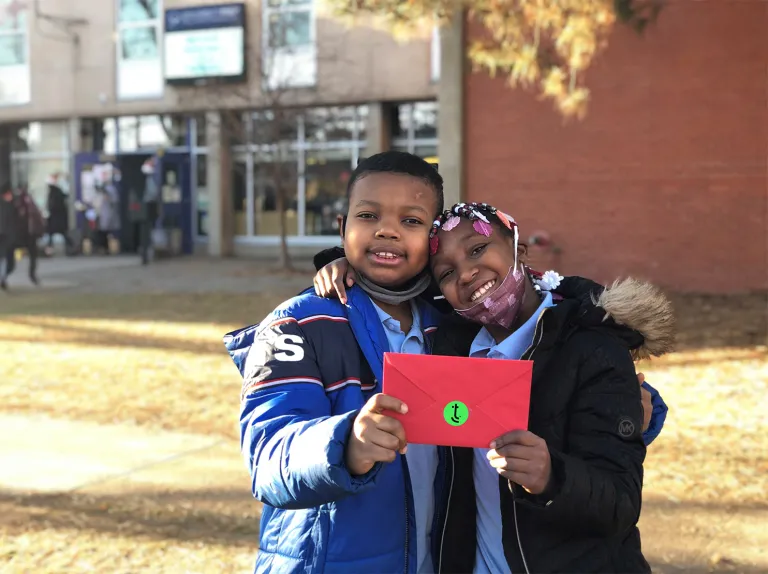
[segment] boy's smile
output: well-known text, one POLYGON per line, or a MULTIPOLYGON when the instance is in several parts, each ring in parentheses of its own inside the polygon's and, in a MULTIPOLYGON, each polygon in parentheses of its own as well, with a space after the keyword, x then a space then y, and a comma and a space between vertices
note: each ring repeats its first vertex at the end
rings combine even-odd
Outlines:
POLYGON ((369 257, 376 265, 390 265, 394 266, 403 262, 405 257, 405 252, 391 245, 382 245, 380 246, 375 246, 369 250, 369 257))
POLYGON ((343 236, 345 254, 351 266, 374 283, 387 287, 396 287, 404 284, 419 275, 428 263, 428 238, 429 230, 437 208, 437 193, 425 181, 409 175, 381 172, 367 174, 356 182, 352 190, 346 226, 343 236))

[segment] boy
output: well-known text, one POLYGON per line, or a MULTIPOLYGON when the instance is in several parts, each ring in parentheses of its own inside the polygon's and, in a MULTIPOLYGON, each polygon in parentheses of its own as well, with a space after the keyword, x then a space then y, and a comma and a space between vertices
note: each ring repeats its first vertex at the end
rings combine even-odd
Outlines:
POLYGON ((428 236, 432 222, 443 209, 442 179, 435 169, 418 157, 400 152, 386 152, 361 161, 348 183, 349 211, 341 230, 346 256, 362 278, 358 287, 349 291, 347 304, 318 297, 310 290, 276 308, 261 324, 231 333, 224 340, 243 377, 241 412, 241 449, 251 475, 253 495, 263 503, 257 572, 392 572, 471 571, 472 563, 444 562, 441 555, 453 545, 441 537, 447 530, 474 537, 474 521, 467 520, 448 528, 449 521, 459 522, 462 512, 454 506, 446 513, 454 464, 472 464, 454 459, 453 450, 413 444, 406 455, 406 438, 399 422, 381 413, 385 410, 407 412, 407 405, 391 397, 375 393, 381 380, 383 351, 427 353, 439 317, 437 312, 416 297, 427 288, 428 236))

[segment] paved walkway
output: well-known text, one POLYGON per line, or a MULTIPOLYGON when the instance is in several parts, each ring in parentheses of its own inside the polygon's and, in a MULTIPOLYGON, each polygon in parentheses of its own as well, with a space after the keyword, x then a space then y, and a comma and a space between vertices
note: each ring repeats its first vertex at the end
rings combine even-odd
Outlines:
MULTIPOLYGON (((37 267, 42 289, 70 289, 86 293, 105 293, 118 294, 138 292, 224 292, 247 293, 258 291, 270 291, 285 287, 294 293, 312 285, 312 265, 305 260, 295 263, 300 272, 288 274, 275 271, 274 265, 269 262, 246 259, 221 259, 202 256, 192 256, 173 259, 159 260, 147 266, 141 265, 139 258, 134 256, 86 256, 70 257, 59 256, 40 260, 37 267)), ((9 278, 10 289, 20 291, 39 289, 28 280, 28 260, 20 261, 14 274, 9 278)))
POLYGON ((43 416, 0 414, 0 489, 25 492, 67 492, 97 489, 111 482, 130 483, 178 489, 209 486, 224 483, 231 483, 234 476, 243 489, 247 488, 247 476, 239 455, 237 442, 203 435, 156 431, 129 425, 101 425, 96 423, 54 419, 43 416))

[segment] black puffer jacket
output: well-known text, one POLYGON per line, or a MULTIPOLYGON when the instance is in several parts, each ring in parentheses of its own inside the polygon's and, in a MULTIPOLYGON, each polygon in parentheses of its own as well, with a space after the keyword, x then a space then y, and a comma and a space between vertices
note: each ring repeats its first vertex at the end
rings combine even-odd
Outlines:
MULTIPOLYGON (((604 291, 602 287, 585 279, 567 278, 557 290, 566 298, 540 316, 532 348, 522 358, 534 360, 529 430, 546 440, 552 459, 555 486, 544 495, 533 496, 502 478, 499 482, 504 550, 511 571, 535 573, 651 572, 642 554, 637 523, 641 508, 645 448, 642 438, 642 407, 632 355, 661 354, 669 350, 673 339, 673 318, 668 300, 648 284, 629 280, 604 291)), ((466 356, 480 326, 457 320, 436 332, 433 354, 466 356)), ((473 506, 472 465, 456 465, 454 502, 465 508, 473 506)), ((454 542, 445 563, 464 563, 475 550, 475 540, 464 540, 457 531, 446 535, 454 542)))

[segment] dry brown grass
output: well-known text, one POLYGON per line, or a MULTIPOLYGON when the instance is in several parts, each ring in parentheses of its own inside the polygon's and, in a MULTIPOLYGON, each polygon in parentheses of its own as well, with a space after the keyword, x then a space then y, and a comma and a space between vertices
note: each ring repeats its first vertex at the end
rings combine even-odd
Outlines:
MULTIPOLYGON (((0 385, 0 410, 22 412, 45 412, 55 416, 102 422, 131 421, 141 425, 235 438, 240 380, 220 340, 232 328, 259 321, 283 296, 277 293, 268 295, 168 295, 98 296, 34 294, 0 312, 3 375, 0 385)), ((218 490, 137 491, 127 485, 118 491, 54 495, 0 495, 0 570, 11 572, 246 572, 252 567, 258 533, 255 505, 248 502, 247 478, 244 472, 218 490)), ((768 510, 768 354, 765 347, 688 350, 642 366, 650 382, 660 390, 671 409, 663 434, 649 450, 646 468, 646 499, 664 502, 664 512, 674 512, 670 527, 684 533, 689 526, 674 513, 717 503, 731 517, 737 505, 768 510)), ((738 539, 738 562, 768 569, 768 557, 759 549, 768 546, 768 532, 751 530, 738 539)), ((654 536, 668 538, 677 532, 644 532, 646 551, 653 556, 654 536)), ((658 565, 667 559, 655 556, 658 565)))
POLYGON ((168 573, 244 573, 252 570, 258 539, 258 517, 253 504, 247 504, 247 492, 228 491, 160 492, 150 490, 101 494, 3 495, 0 500, 3 517, 0 523, 0 572, 26 573, 137 572, 168 573))
POLYGON ((671 410, 663 432, 649 449, 646 467, 646 491, 659 494, 671 501, 734 503, 739 504, 768 503, 768 361, 768 351, 764 346, 741 349, 716 349, 681 352, 639 367, 648 374, 649 381, 661 391, 671 410))
POLYGON ((130 422, 159 428, 235 437, 241 380, 222 343, 222 336, 231 329, 259 321, 283 298, 277 294, 243 295, 177 295, 155 294, 114 297, 102 296, 37 296, 24 301, 23 306, 0 314, 0 341, 3 351, 3 377, 0 383, 0 404, 5 411, 49 413, 54 416, 107 423, 130 422))

